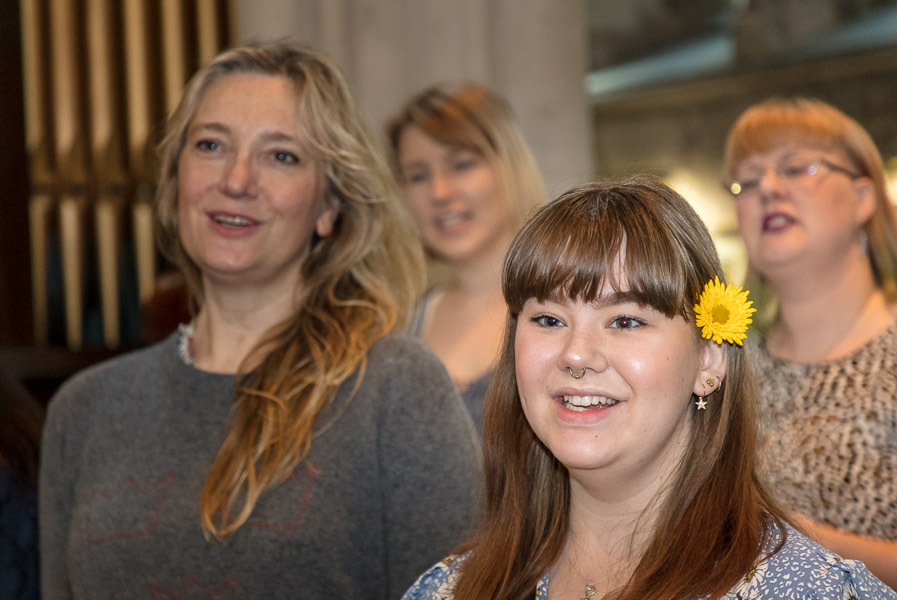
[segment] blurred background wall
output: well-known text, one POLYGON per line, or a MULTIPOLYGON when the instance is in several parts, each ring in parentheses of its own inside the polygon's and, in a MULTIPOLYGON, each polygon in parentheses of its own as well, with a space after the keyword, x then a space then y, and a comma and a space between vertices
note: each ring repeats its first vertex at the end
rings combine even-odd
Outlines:
POLYGON ((533 148, 552 195, 589 178, 645 171, 661 175, 690 199, 710 226, 731 275, 737 279, 744 266, 730 201, 720 186, 720 160, 724 134, 737 115, 750 104, 769 95, 812 95, 831 102, 867 126, 892 168, 897 168, 897 2, 891 0, 486 0, 25 0, 1 4, 3 75, 10 91, 2 96, 0 143, 5 190, 0 228, 0 350, 64 348, 66 356, 94 349, 118 351, 147 342, 145 302, 165 290, 165 266, 153 250, 149 206, 154 178, 153 149, 165 117, 190 73, 221 48, 257 38, 296 37, 326 52, 339 64, 368 116, 372 130, 381 135, 384 122, 408 96, 431 83, 475 80, 494 88, 510 101, 533 148))

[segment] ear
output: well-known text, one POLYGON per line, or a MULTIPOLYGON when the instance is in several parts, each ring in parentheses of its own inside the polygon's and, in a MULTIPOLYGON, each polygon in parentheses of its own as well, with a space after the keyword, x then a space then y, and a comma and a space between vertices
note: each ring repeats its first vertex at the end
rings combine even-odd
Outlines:
POLYGON ((706 396, 719 388, 726 373, 728 345, 715 343, 711 340, 701 340, 701 364, 695 382, 693 392, 696 396, 706 396))
POLYGON ((339 213, 339 207, 336 201, 326 196, 324 200, 325 205, 322 211, 318 217, 315 224, 315 232, 319 238, 323 238, 329 236, 333 231, 335 223, 339 213))
POLYGON ((854 188, 856 192, 857 202, 857 209, 856 213, 857 217, 856 224, 860 226, 864 225, 870 220, 874 213, 876 208, 876 201, 875 186, 873 180, 869 177, 864 176, 858 178, 853 181, 854 188))

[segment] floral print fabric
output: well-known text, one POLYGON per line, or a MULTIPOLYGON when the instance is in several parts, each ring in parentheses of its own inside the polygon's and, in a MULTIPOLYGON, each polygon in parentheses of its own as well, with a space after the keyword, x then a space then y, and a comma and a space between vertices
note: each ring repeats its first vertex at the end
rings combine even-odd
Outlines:
MULTIPOLYGON (((778 552, 760 563, 748 573, 724 596, 724 600, 897 600, 897 592, 889 588, 870 573, 862 563, 841 558, 788 526, 786 542, 778 552)), ((401 600, 453 600, 453 590, 457 577, 458 567, 463 564, 466 556, 449 556, 421 576, 405 594, 401 600)), ((549 573, 545 573, 537 584, 533 597, 538 600, 549 600, 549 573)), ((778 541, 778 534, 770 540, 769 547, 774 547, 778 541)))

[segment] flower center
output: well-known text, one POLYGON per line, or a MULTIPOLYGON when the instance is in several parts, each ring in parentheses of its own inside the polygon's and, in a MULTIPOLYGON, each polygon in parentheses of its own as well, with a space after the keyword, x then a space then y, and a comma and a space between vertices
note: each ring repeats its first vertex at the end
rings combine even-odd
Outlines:
POLYGON ((711 314, 713 321, 719 323, 723 324, 727 323, 730 317, 730 313, 729 309, 725 305, 717 304, 712 310, 711 314))

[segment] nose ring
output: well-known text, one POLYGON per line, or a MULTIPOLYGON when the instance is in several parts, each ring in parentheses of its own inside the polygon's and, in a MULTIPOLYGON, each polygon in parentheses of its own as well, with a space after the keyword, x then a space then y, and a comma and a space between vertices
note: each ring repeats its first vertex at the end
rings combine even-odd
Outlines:
POLYGON ((578 374, 574 373, 571 367, 568 367, 567 369, 570 375, 575 379, 579 379, 583 377, 585 373, 585 368, 582 368, 582 369, 578 374))

